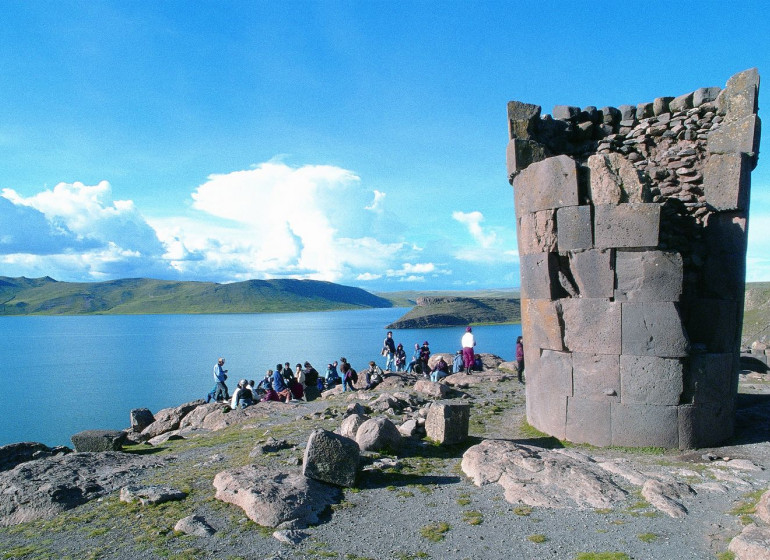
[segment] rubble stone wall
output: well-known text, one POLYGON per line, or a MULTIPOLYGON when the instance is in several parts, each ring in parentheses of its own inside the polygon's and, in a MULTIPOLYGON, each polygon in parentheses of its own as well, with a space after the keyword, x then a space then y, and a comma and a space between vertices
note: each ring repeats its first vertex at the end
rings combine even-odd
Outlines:
POLYGON ((757 112, 759 74, 754 68, 731 77, 724 88, 708 87, 676 97, 659 97, 652 102, 610 108, 555 106, 552 115, 541 115, 541 107, 512 100, 508 105, 509 135, 507 166, 514 193, 521 275, 522 323, 525 350, 527 418, 534 427, 558 438, 601 446, 652 446, 688 448, 712 445, 732 436, 743 306, 750 174, 758 159, 760 121, 757 112))

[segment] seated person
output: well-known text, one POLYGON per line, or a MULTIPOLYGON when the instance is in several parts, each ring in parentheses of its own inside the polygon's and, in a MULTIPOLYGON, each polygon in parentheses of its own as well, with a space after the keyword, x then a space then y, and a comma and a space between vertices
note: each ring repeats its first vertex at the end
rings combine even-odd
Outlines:
POLYGON ((458 350, 453 358, 452 371, 454 373, 462 372, 464 368, 464 363, 462 354, 462 350, 458 350))
POLYGON ((318 386, 319 376, 318 372, 310 363, 306 361, 303 366, 302 371, 304 382, 304 388, 306 400, 310 401, 314 400, 320 396, 320 392, 318 386))
POLYGON ((241 379, 238 384, 235 391, 233 393, 231 404, 231 409, 237 409, 239 405, 243 408, 254 403, 254 399, 252 391, 246 379, 241 379))
POLYGON ((334 361, 333 363, 327 365, 326 376, 325 383, 327 388, 331 388, 342 381, 337 370, 338 361, 334 361))
POLYGON ((287 380, 287 385, 291 394, 291 400, 302 400, 305 395, 304 387, 302 383, 297 380, 293 377, 287 380))
MULTIPOLYGON (((414 350, 411 362, 407 365, 407 372, 410 373, 415 372, 415 368, 420 366, 421 361, 420 360, 420 345, 417 343, 414 344, 414 350)), ((421 373, 418 370, 417 373, 421 373)))
POLYGON ((280 400, 287 402, 291 399, 291 393, 281 373, 282 365, 279 369, 278 365, 273 375, 273 380, 272 385, 273 389, 277 394, 280 400))
POLYGON ((431 381, 436 382, 443 378, 448 376, 448 364, 444 360, 443 355, 435 364, 431 372, 430 377, 431 381))
MULTIPOLYGON (((265 393, 260 402, 275 401, 280 401, 279 396, 273 388, 272 384, 272 380, 265 385, 265 393)), ((272 370, 268 370, 269 373, 272 374, 272 370)))
POLYGON ((365 378, 366 382, 365 390, 373 389, 375 387, 384 380, 384 372, 374 361, 370 361, 368 369, 364 371, 365 378))

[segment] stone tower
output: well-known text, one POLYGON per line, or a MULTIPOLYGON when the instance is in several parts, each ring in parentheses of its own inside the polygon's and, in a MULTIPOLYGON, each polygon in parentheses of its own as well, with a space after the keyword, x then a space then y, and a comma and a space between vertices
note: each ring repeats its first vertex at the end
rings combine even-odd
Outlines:
POLYGON ((527 419, 534 427, 558 438, 601 446, 652 446, 688 448, 712 445, 732 436, 743 306, 750 174, 757 163, 760 129, 757 113, 759 74, 754 68, 731 77, 724 88, 708 87, 677 97, 660 97, 649 103, 604 108, 559 106, 543 117, 539 106, 513 101, 508 104, 509 134, 507 153, 508 174, 514 193, 521 272, 522 324, 525 350, 527 419))

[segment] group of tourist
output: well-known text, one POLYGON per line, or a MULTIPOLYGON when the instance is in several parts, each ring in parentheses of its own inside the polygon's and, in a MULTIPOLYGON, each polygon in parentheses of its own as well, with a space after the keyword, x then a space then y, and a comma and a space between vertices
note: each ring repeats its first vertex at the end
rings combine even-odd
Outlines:
MULTIPOLYGON (((343 357, 327 365, 325 377, 321 377, 318 372, 309 362, 299 363, 292 369, 290 362, 278 363, 274 369, 268 369, 264 379, 255 385, 254 380, 241 379, 231 396, 226 383, 228 370, 224 369, 225 357, 220 357, 214 367, 213 374, 215 385, 207 397, 207 402, 230 402, 231 408, 244 407, 258 401, 310 401, 316 399, 323 390, 341 384, 344 391, 353 391, 358 381, 358 373, 343 357)), ((461 339, 461 350, 457 351, 450 366, 441 355, 430 368, 429 361, 431 353, 428 342, 415 343, 411 362, 406 365, 406 355, 401 344, 395 345, 392 331, 388 331, 380 354, 386 358, 384 371, 373 359, 362 373, 365 381, 364 390, 372 389, 382 382, 386 372, 403 372, 420 374, 436 382, 452 373, 463 371, 468 374, 478 365, 479 359, 474 352, 476 342, 472 329, 469 325, 461 339)), ((523 338, 519 336, 516 342, 516 365, 519 383, 523 383, 524 361, 523 338)))

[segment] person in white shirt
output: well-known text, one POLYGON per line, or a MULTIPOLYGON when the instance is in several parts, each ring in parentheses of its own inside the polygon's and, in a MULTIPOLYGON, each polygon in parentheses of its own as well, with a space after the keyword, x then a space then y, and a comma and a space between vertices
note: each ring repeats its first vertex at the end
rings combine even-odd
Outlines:
POLYGON ((468 326, 465 333, 462 337, 461 342, 462 346, 463 360, 466 373, 470 375, 471 369, 474 365, 474 348, 476 344, 475 338, 472 332, 472 328, 468 326))

